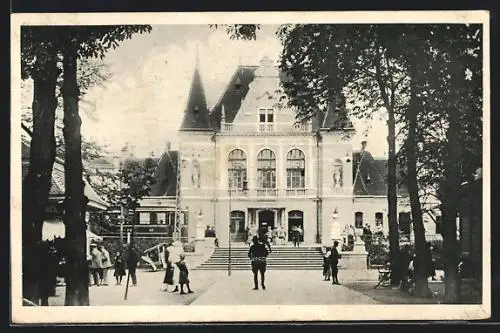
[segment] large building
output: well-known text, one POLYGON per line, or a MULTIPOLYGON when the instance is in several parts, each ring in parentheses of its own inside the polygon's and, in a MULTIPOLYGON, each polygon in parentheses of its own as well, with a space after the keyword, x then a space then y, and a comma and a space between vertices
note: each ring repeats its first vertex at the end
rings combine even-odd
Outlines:
MULTIPOLYGON (((215 228, 220 245, 227 243, 230 232, 232 241, 244 241, 246 227, 255 232, 272 227, 282 227, 289 231, 295 226, 303 228, 303 242, 313 244, 331 244, 332 223, 335 216, 342 231, 350 229, 360 234, 364 225, 369 224, 373 229, 388 233, 387 216, 387 168, 385 160, 376 159, 369 152, 364 141, 361 147, 353 147, 352 139, 355 132, 344 106, 332 107, 308 121, 297 123, 294 110, 286 107, 277 107, 283 94, 279 93, 280 81, 286 79, 269 58, 264 57, 258 66, 238 66, 216 105, 209 111, 199 69, 195 69, 185 113, 179 131, 180 140, 178 152, 163 154, 156 176, 169 173, 170 185, 175 179, 168 162, 173 156, 181 162, 180 188, 181 206, 185 214, 183 220, 186 237, 194 239, 201 228, 215 228)), ((156 187, 153 196, 145 199, 140 208, 140 224, 150 224, 152 215, 162 214, 169 223, 173 223, 175 188, 164 184, 156 187)), ((409 208, 404 187, 398 187, 400 221, 409 220, 409 208)), ((427 233, 434 233, 434 223, 426 222, 427 233)))

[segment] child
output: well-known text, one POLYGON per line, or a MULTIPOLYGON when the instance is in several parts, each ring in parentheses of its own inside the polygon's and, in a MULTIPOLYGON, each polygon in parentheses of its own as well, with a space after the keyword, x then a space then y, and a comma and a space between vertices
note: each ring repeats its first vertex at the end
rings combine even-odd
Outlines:
POLYGON ((186 292, 184 292, 184 283, 187 287, 188 291, 188 293, 193 293, 193 292, 190 288, 189 280, 188 278, 189 272, 185 262, 185 256, 184 254, 180 254, 180 260, 176 264, 179 270, 179 278, 180 290, 180 294, 186 294, 186 292))
POLYGON ((114 266, 115 270, 114 272, 114 276, 116 280, 116 285, 121 285, 122 279, 125 274, 126 276, 125 269, 125 263, 123 257, 119 251, 118 251, 115 256, 114 261, 115 261, 114 266))

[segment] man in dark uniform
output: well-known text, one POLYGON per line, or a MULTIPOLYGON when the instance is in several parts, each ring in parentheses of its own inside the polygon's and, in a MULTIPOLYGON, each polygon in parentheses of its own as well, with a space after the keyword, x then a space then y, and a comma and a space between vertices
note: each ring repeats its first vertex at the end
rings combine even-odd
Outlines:
POLYGON ((341 257, 337 249, 338 245, 338 241, 334 241, 334 245, 331 251, 330 260, 331 271, 332 277, 332 284, 336 284, 339 285, 338 278, 338 261, 341 257))
POLYGON ((254 236, 252 240, 253 244, 249 250, 248 255, 251 260, 252 271, 254 278, 254 290, 258 290, 258 272, 260 272, 261 278, 261 285, 264 290, 265 288, 265 273, 267 264, 266 259, 269 253, 269 252, 265 245, 259 241, 258 237, 254 236))

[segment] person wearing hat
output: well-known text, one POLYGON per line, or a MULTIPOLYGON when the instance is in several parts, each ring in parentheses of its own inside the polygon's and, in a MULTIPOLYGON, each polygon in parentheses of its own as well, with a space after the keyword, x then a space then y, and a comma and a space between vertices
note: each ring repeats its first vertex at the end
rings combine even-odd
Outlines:
POLYGON ((90 246, 90 257, 91 255, 90 264, 90 270, 94 281, 93 285, 98 286, 100 285, 100 281, 102 276, 102 255, 101 251, 98 250, 97 245, 98 244, 92 243, 90 246))
POLYGON ((265 275, 267 263, 265 258, 268 256, 269 252, 267 248, 263 243, 259 242, 259 238, 255 235, 252 240, 253 244, 250 248, 248 254, 249 258, 251 259, 251 263, 254 281, 254 290, 258 290, 258 274, 260 271, 261 281, 261 285, 264 290, 265 288, 265 275))

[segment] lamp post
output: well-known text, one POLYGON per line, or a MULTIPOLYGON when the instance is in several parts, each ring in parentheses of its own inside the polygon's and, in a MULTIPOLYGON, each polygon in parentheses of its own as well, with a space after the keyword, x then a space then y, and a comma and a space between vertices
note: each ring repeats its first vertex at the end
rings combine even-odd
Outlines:
MULTIPOLYGON (((120 241, 119 243, 121 247, 123 245, 124 231, 124 219, 125 221, 124 214, 122 198, 120 198, 120 241)), ((123 161, 120 161, 119 168, 119 191, 121 197, 122 185, 122 171, 123 161)))
POLYGON ((231 186, 229 186, 229 214, 228 233, 228 276, 231 276, 231 225, 232 221, 231 210, 231 196, 232 198, 231 190, 231 186))

